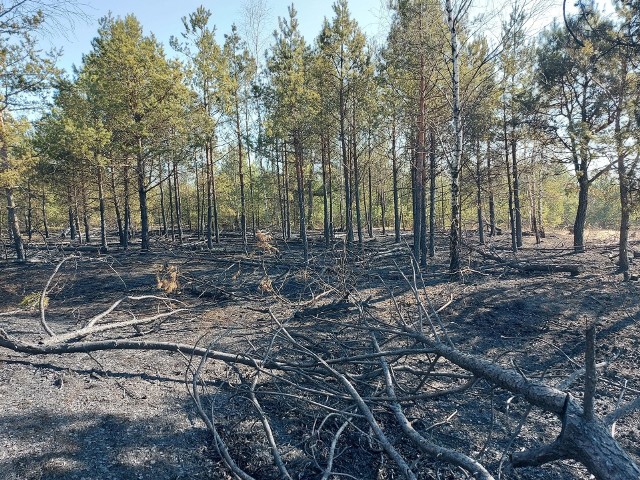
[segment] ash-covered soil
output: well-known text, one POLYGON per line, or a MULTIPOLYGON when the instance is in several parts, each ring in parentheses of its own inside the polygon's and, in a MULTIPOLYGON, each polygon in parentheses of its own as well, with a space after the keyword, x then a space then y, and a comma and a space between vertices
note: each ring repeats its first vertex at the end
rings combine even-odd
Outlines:
MULTIPOLYGON (((551 233, 539 247, 527 236, 524 249, 515 256, 508 250, 509 239, 502 235, 481 249, 469 234, 462 279, 452 279, 447 273, 446 238, 441 238, 435 258, 414 278, 406 245, 380 235, 349 251, 338 241, 327 251, 319 235, 312 236, 310 267, 305 268, 298 242, 270 241, 279 252, 251 242, 246 253, 237 236, 227 236, 211 253, 195 238, 176 246, 156 237, 150 253, 112 250, 109 254, 96 254, 87 249, 58 251, 52 246, 30 250, 28 263, 0 262, 0 326, 10 338, 37 343, 48 339, 40 323, 38 297, 63 255, 74 257, 64 263, 50 284, 45 319, 56 334, 72 331, 122 297, 152 295, 158 298, 124 300, 107 319, 113 323, 183 308, 181 312, 135 329, 130 327, 91 336, 85 340, 115 338, 183 343, 278 360, 303 361, 304 354, 279 336, 279 322, 306 347, 328 359, 368 351, 370 343, 362 325, 398 325, 400 318, 415 325, 420 316, 415 297, 439 312, 439 321, 458 349, 485 356, 530 378, 557 385, 584 365, 585 326, 597 321, 597 361, 601 363, 595 410, 602 415, 640 395, 640 309, 638 281, 623 282, 615 264, 615 237, 593 232, 586 254, 572 254, 570 235, 551 233), (508 262, 584 266, 584 273, 525 273, 478 253, 480 249, 508 262), (159 291, 156 280, 175 267, 179 275, 176 292, 159 291)), ((178 479, 231 478, 189 393, 198 359, 179 352, 112 350, 60 355, 25 355, 0 348, 0 479, 178 479)), ((508 479, 585 479, 589 475, 578 463, 562 462, 514 471, 508 463, 508 453, 552 442, 560 429, 560 420, 481 380, 459 393, 431 398, 426 395, 466 383, 465 372, 442 367, 443 376, 419 380, 433 357, 391 358, 406 399, 402 406, 416 429, 435 442, 477 458, 497 477, 508 479)), ((353 419, 337 440, 331 478, 391 479, 400 474, 336 385, 328 383, 321 395, 312 390, 319 378, 299 372, 259 373, 255 389, 288 469, 298 478, 321 478, 332 439, 346 418, 353 419)), ((202 372, 204 405, 212 406, 218 430, 239 466, 256 478, 279 478, 259 416, 248 397, 255 370, 211 360, 202 372)), ((366 361, 349 367, 349 375, 368 398, 383 430, 421 478, 467 478, 461 470, 412 451, 382 400, 384 385, 367 373, 378 364, 366 361)), ((616 423, 616 439, 637 462, 640 458, 640 416, 637 412, 616 423)), ((569 388, 573 397, 582 397, 582 377, 578 376, 569 388)), ((398 336, 380 334, 380 340, 398 347, 398 336)))

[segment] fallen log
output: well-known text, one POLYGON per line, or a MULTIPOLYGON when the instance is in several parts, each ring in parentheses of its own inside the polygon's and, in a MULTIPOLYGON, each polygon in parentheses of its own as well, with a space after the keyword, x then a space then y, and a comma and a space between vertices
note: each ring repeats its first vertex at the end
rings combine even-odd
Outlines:
POLYGON ((585 272, 585 268, 583 265, 575 264, 553 263, 526 263, 506 260, 499 256, 485 251, 468 246, 473 251, 488 259, 493 260, 506 267, 525 273, 570 273, 573 277, 585 272))

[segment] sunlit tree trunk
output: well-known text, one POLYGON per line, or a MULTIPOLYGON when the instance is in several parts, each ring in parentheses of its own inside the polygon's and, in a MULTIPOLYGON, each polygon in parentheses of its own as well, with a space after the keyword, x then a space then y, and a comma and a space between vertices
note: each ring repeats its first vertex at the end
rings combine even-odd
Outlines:
POLYGON ((460 93, 460 80, 459 49, 457 33, 457 22, 464 12, 454 12, 452 0, 446 0, 445 5, 447 16, 447 23, 450 36, 451 58, 452 102, 454 138, 454 150, 449 167, 451 179, 451 214, 450 237, 450 259, 449 272, 457 274, 460 269, 460 240, 459 236, 460 230, 460 168, 462 156, 463 138, 460 93))

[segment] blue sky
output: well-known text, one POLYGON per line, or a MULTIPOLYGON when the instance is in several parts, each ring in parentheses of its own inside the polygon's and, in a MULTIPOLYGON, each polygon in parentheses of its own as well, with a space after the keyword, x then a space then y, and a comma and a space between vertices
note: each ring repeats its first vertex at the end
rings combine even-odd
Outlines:
MULTIPOLYGON (((230 31, 231 24, 235 22, 239 27, 242 22, 242 0, 82 0, 85 12, 89 17, 88 22, 78 21, 63 34, 57 34, 48 41, 54 46, 63 48, 64 53, 59 65, 69 71, 72 65, 80 65, 83 53, 88 53, 91 48, 91 40, 97 35, 98 19, 110 12, 115 16, 124 16, 130 12, 139 19, 147 34, 153 32, 160 42, 164 43, 167 54, 174 55, 173 50, 169 46, 169 39, 172 35, 179 36, 183 29, 181 18, 196 10, 198 6, 203 5, 212 12, 212 22, 215 26, 222 42, 222 35, 230 31)), ((324 17, 333 17, 332 5, 335 0, 301 0, 295 3, 302 32, 308 42, 312 42, 319 32, 324 17)), ((385 33, 385 18, 384 0, 350 0, 349 4, 352 15, 370 38, 385 33)), ((292 0, 266 0, 269 12, 264 34, 270 42, 272 32, 277 28, 277 18, 288 16, 287 9, 292 0)))
MULTIPOLYGON (((165 50, 169 56, 176 55, 169 46, 169 39, 172 35, 179 36, 183 29, 181 18, 196 10, 198 6, 203 5, 212 12, 212 22, 216 27, 222 43, 224 34, 230 31, 233 22, 240 27, 243 21, 242 6, 247 0, 80 0, 88 17, 87 22, 79 20, 63 34, 59 32, 46 40, 53 46, 62 47, 64 53, 58 65, 71 72, 71 65, 80 66, 83 53, 88 53, 91 49, 91 40, 97 35, 98 19, 110 12, 115 16, 124 16, 131 12, 139 19, 147 34, 152 32, 165 46, 165 50)), ((352 14, 369 38, 375 38, 383 43, 389 21, 388 13, 385 7, 386 0, 349 0, 349 6, 352 14)), ((312 42, 318 34, 324 18, 333 18, 332 5, 335 0, 299 0, 295 3, 302 32, 308 42, 312 42)), ((472 16, 489 11, 494 12, 492 16, 497 28, 485 24, 483 28, 490 36, 492 30, 499 31, 500 17, 509 13, 511 2, 507 0, 475 0, 472 16)), ((264 34, 266 41, 270 42, 272 33, 277 27, 277 18, 288 16, 287 7, 291 4, 291 0, 263 0, 267 4, 268 12, 264 34)), ((532 0, 531 2, 544 3, 548 6, 535 22, 539 28, 549 23, 554 16, 561 15, 561 0, 532 0)))

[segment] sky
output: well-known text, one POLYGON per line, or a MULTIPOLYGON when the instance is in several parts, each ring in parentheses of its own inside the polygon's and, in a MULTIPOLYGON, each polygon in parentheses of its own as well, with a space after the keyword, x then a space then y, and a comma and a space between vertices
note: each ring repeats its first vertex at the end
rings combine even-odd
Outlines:
MULTIPOLYGON (((55 33, 46 40, 50 45, 64 50, 58 65, 70 72, 72 65, 81 66, 82 55, 91 51, 91 41, 97 34, 98 20, 110 12, 116 17, 123 17, 130 13, 134 14, 141 23, 146 34, 153 33, 159 41, 165 45, 165 52, 172 57, 174 53, 168 43, 171 36, 179 36, 183 29, 181 18, 193 12, 201 5, 213 12, 211 21, 216 27, 222 43, 224 34, 230 32, 232 23, 236 23, 240 28, 243 22, 243 5, 247 0, 80 0, 87 18, 83 20, 77 20, 62 32, 55 33)), ((389 22, 384 0, 349 0, 349 7, 352 15, 368 37, 383 42, 389 22)), ((324 18, 332 18, 333 12, 331 7, 335 0, 298 0, 295 4, 302 33, 306 40, 311 43, 319 33, 324 18)), ((292 0, 264 0, 268 10, 264 32, 265 41, 270 42, 272 33, 277 27, 278 17, 288 17, 287 9, 292 0)), ((477 13, 486 10, 496 11, 498 15, 508 11, 510 2, 505 0, 500 6, 497 2, 501 0, 480 0, 475 2, 477 13)), ((561 15, 561 0, 548 0, 550 6, 537 23, 538 27, 549 23, 554 16, 561 15)))
MULTIPOLYGON (((201 5, 212 12, 211 23, 215 25, 221 42, 225 33, 229 33, 234 22, 239 28, 243 21, 242 6, 245 0, 80 0, 88 20, 75 20, 73 25, 64 31, 56 33, 46 40, 51 46, 63 49, 63 55, 58 65, 69 71, 72 65, 80 66, 83 55, 91 50, 91 40, 97 36, 98 20, 110 12, 115 17, 123 17, 130 13, 134 14, 142 25, 146 34, 153 33, 160 42, 164 44, 166 53, 171 56, 175 54, 169 45, 169 40, 172 35, 178 37, 183 30, 182 18, 193 12, 201 5)), ((295 4, 302 33, 307 42, 312 42, 319 32, 324 18, 333 16, 332 5, 335 0, 298 0, 295 4)), ((350 0, 349 5, 352 15, 369 37, 384 36, 385 15, 384 0, 350 0)), ((271 39, 273 31, 278 27, 278 17, 288 17, 288 10, 291 0, 266 0, 268 11, 264 33, 268 43, 271 39)))

